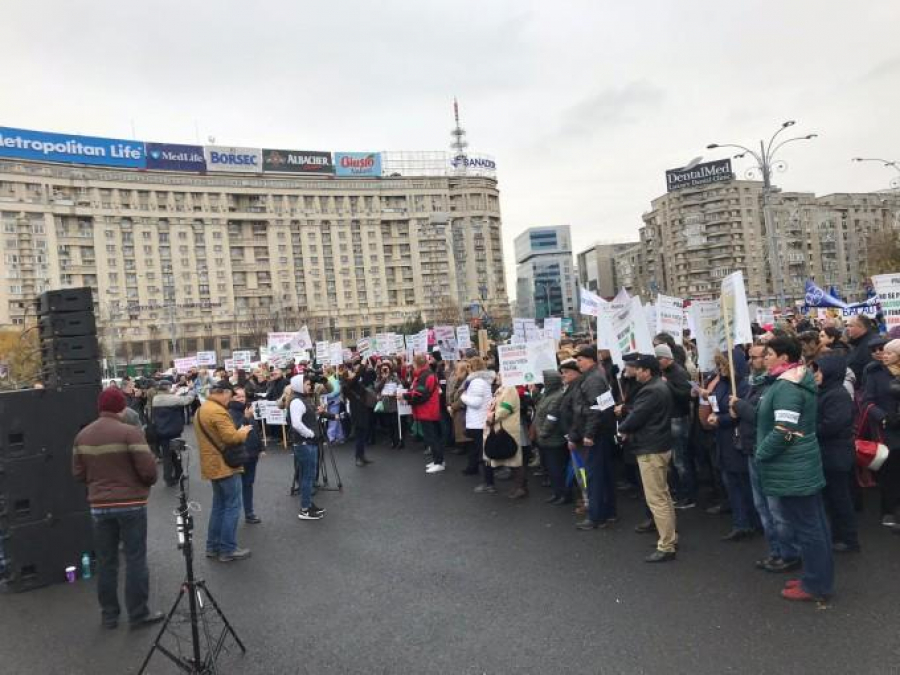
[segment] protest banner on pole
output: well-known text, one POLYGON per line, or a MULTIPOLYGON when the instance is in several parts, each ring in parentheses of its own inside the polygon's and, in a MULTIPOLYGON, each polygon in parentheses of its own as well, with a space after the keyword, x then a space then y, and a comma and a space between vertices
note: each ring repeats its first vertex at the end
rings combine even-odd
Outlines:
POLYGON ((329 359, 332 366, 337 366, 344 362, 344 355, 341 341, 329 344, 329 359))
POLYGON ((176 372, 181 373, 188 373, 193 368, 197 368, 197 359, 196 355, 175 359, 174 362, 176 372))
POLYGON ((873 275, 872 280, 878 303, 881 305, 881 310, 887 330, 900 325, 900 273, 873 275))
POLYGON ((213 367, 217 365, 217 356, 215 351, 198 351, 196 357, 198 367, 213 367))
POLYGON ((719 346, 718 338, 721 321, 720 303, 716 301, 695 301, 690 305, 693 327, 693 335, 697 342, 698 358, 698 369, 703 372, 710 372, 715 370, 714 355, 719 346))
POLYGON ((753 336, 742 270, 723 278, 721 286, 721 295, 723 327, 725 332, 726 338, 730 340, 732 344, 748 344, 753 342, 753 336))
POLYGON ((499 371, 504 386, 514 386, 535 384, 535 374, 530 367, 528 349, 526 344, 517 344, 513 345, 498 345, 499 371))
POLYGON ((549 338, 557 341, 561 339, 562 335, 562 321, 561 317, 545 317, 543 324, 543 328, 549 338))
POLYGON ((604 300, 594 293, 580 286, 580 303, 579 312, 583 315, 598 317, 601 311, 601 308, 607 304, 604 300))
POLYGON ((471 334, 469 325, 461 325, 456 328, 456 332, 457 348, 460 350, 467 350, 472 348, 471 334))
POLYGON ((446 360, 456 360, 456 332, 453 326, 442 325, 434 327, 435 348, 438 349, 446 360))
POLYGON ((657 309, 653 304, 648 304, 643 306, 646 324, 649 332, 651 336, 655 335, 658 332, 657 327, 658 324, 657 309))
POLYGON ((672 336, 679 344, 683 338, 684 302, 681 298, 659 294, 657 297, 656 309, 657 319, 657 324, 655 333, 665 333, 672 336))

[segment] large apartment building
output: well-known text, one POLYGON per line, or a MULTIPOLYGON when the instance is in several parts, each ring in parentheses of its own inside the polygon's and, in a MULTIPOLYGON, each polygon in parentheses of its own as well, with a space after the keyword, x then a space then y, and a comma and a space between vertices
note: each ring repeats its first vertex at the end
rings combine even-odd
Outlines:
POLYGON ((306 323, 314 337, 354 343, 357 338, 389 330, 421 316, 426 322, 464 320, 478 307, 500 322, 509 316, 504 276, 499 195, 496 178, 449 171, 445 175, 408 176, 395 172, 376 177, 238 175, 81 166, 7 159, 0 161, 0 233, 3 261, 0 285, 0 328, 21 325, 33 317, 34 297, 48 288, 93 287, 101 333, 108 351, 114 344, 119 363, 166 362, 175 355, 215 349, 222 356, 239 347, 256 348, 267 331, 295 330, 306 323))
POLYGON ((579 285, 606 299, 612 299, 623 286, 630 294, 634 283, 634 267, 627 264, 634 248, 638 246, 638 242, 618 242, 616 243, 597 243, 577 255, 576 263, 579 285))
POLYGON ((518 316, 541 319, 551 316, 562 317, 577 317, 576 288, 577 279, 573 265, 570 227, 566 225, 530 228, 516 237, 514 243, 517 284, 516 295, 518 316))
MULTIPOLYGON (((721 278, 737 270, 743 270, 749 300, 764 303, 776 302, 771 275, 769 246, 762 206, 763 184, 757 181, 728 180, 668 192, 652 201, 651 210, 644 214, 637 259, 632 266, 638 270, 634 285, 635 291, 650 297, 657 292, 688 298, 699 298, 717 295, 721 278)), ((867 276, 868 243, 874 234, 891 230, 900 231, 900 192, 885 192, 816 196, 811 193, 773 191, 768 195, 787 301, 803 299, 805 279, 812 278, 822 285, 836 285, 849 297, 864 298, 867 276)))

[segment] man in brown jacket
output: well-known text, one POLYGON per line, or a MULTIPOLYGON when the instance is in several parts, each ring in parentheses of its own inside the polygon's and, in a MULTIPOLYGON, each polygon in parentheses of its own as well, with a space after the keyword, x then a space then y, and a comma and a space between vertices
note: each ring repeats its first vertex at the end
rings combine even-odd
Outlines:
POLYGON ((100 394, 98 404, 100 417, 82 430, 75 438, 73 453, 73 474, 76 480, 87 483, 97 557, 97 586, 102 625, 111 629, 117 627, 120 610, 117 591, 118 583, 119 545, 121 540, 126 560, 125 602, 130 626, 134 628, 148 625, 163 619, 163 612, 153 612, 148 608, 149 578, 146 555, 147 516, 146 509, 150 488, 157 480, 156 463, 140 428, 125 423, 122 418, 126 407, 126 397, 119 388, 109 387, 100 394))
POLYGON ((202 478, 212 481, 213 501, 209 520, 206 553, 207 558, 217 558, 222 563, 250 557, 250 549, 242 549, 237 546, 236 531, 242 508, 242 467, 234 468, 227 465, 222 454, 226 448, 242 444, 252 429, 248 424, 237 430, 227 408, 234 391, 227 381, 220 381, 211 386, 207 400, 197 412, 195 428, 199 450, 202 478))

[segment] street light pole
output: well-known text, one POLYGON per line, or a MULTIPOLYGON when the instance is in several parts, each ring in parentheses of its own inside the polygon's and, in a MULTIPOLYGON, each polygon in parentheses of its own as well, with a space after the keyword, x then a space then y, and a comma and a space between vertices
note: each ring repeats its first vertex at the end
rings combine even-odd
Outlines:
POLYGON ((857 162, 879 162, 886 168, 892 168, 896 170, 898 174, 898 176, 892 179, 889 184, 891 188, 896 189, 900 188, 900 161, 892 160, 888 160, 877 158, 871 158, 855 157, 850 161, 857 162))
POLYGON ((818 134, 810 134, 786 139, 776 144, 775 141, 782 132, 796 124, 796 120, 789 120, 784 122, 768 141, 761 140, 759 153, 739 144, 723 144, 713 143, 708 145, 706 149, 727 148, 736 148, 742 151, 733 158, 738 159, 750 155, 757 164, 747 172, 751 175, 757 171, 761 176, 763 181, 762 208, 769 254, 769 265, 774 293, 779 304, 783 309, 786 302, 784 285, 783 270, 778 242, 778 235, 774 226, 771 210, 770 197, 772 190, 772 170, 784 171, 787 166, 785 162, 776 159, 776 155, 783 146, 792 142, 816 138, 818 134))

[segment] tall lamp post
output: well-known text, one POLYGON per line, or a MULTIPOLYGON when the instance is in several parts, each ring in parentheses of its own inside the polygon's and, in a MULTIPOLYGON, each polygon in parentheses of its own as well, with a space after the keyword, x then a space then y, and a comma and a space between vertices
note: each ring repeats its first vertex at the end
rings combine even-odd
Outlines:
POLYGON ((900 161, 875 158, 854 157, 851 161, 856 162, 877 162, 882 164, 886 168, 892 168, 897 171, 898 175, 890 181, 890 187, 894 189, 900 189, 900 161))
POLYGON ((538 288, 543 287, 544 292, 545 296, 546 316, 545 318, 551 316, 551 302, 550 289, 557 286, 558 288, 559 284, 553 282, 547 281, 537 282, 536 285, 538 288))
POLYGON ((756 161, 756 166, 746 171, 749 178, 757 174, 761 175, 763 182, 763 212, 769 255, 769 265, 775 294, 779 305, 783 308, 786 302, 782 267, 777 235, 774 228, 769 199, 772 188, 771 178, 773 171, 784 171, 787 167, 786 163, 776 158, 778 151, 785 145, 792 142, 817 138, 817 133, 783 139, 775 143, 781 133, 796 124, 796 120, 787 120, 779 127, 767 142, 760 140, 760 148, 758 152, 739 144, 723 144, 713 143, 708 145, 706 149, 727 148, 735 148, 742 151, 733 158, 738 159, 749 155, 756 161))

